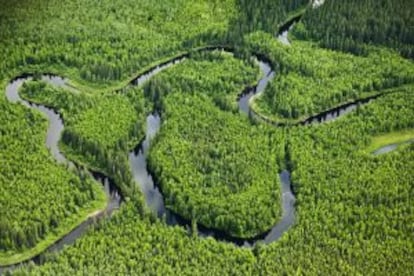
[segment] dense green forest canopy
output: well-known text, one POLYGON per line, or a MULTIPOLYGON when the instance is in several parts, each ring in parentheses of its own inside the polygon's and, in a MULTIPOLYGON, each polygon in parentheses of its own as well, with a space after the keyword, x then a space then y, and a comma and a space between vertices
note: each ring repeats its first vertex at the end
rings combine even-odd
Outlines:
POLYGON ((230 21, 229 29, 228 33, 232 40, 239 41, 243 36, 241 35, 256 31, 265 31, 272 34, 277 35, 279 28, 283 26, 285 22, 303 12, 310 2, 306 0, 277 0, 273 1, 261 0, 256 1, 242 0, 236 0, 237 16, 230 21))
POLYGON ((155 109, 162 111, 163 107, 163 100, 166 94, 179 91, 186 94, 204 94, 209 96, 217 106, 224 110, 232 111, 237 109, 237 99, 241 93, 246 87, 255 85, 261 74, 258 69, 257 60, 253 59, 241 60, 229 53, 224 51, 193 53, 189 59, 156 76, 144 85, 144 92, 149 101, 155 103, 155 109))
POLYGON ((193 219, 210 228, 219 229, 236 237, 253 237, 262 233, 271 228, 280 216, 280 186, 277 161, 278 151, 272 148, 279 146, 283 148, 283 138, 265 126, 253 127, 247 120, 242 120, 237 116, 221 112, 214 107, 211 102, 203 97, 185 96, 181 92, 167 97, 166 102, 166 111, 162 116, 166 120, 153 146, 149 161, 151 167, 159 181, 166 198, 166 202, 176 212, 189 219, 193 219))
POLYGON ((256 15, 252 18, 244 13, 252 11, 252 1, 227 0, 223 1, 189 1, 185 0, 159 1, 142 0, 138 1, 99 1, 95 0, 81 1, 51 1, 32 0, 16 2, 1 1, 0 20, 3 29, 0 35, 0 56, 2 60, 0 71, 9 76, 13 75, 13 69, 22 68, 47 68, 55 72, 64 72, 73 79, 95 85, 102 83, 121 81, 153 62, 191 48, 212 43, 228 43, 228 37, 242 37, 244 33, 258 26, 266 26, 265 17, 272 20, 272 29, 282 22, 288 13, 307 1, 261 1, 257 3, 261 8, 253 11, 265 11, 269 16, 256 15), (244 22, 245 18, 249 18, 249 22, 244 22), (249 26, 247 31, 244 26, 249 26))
POLYGON ((72 169, 57 163, 45 146, 47 123, 43 115, 20 104, 9 103, 3 94, 0 99, 0 266, 28 259, 40 253, 92 214, 104 208, 107 200, 101 187, 83 170, 92 168, 113 178, 125 201, 113 216, 101 219, 73 244, 56 253, 41 255, 39 264, 28 263, 13 272, 19 275, 71 274, 260 275, 289 275, 293 274, 354 275, 362 274, 411 275, 414 270, 414 207, 414 145, 407 142, 388 154, 373 155, 371 151, 385 145, 414 139, 413 22, 414 5, 409 0, 343 1, 326 0, 322 6, 314 9, 310 1, 180 0, 63 1, 49 0, 0 1, 0 86, 3 92, 12 78, 28 73, 36 76, 19 89, 22 98, 51 107, 61 115, 66 125, 58 147, 68 159, 81 165, 85 169, 72 169), (239 237, 250 237, 269 229, 282 215, 279 171, 289 169, 295 196, 295 224, 275 242, 247 248, 197 235, 197 229, 169 225, 149 212, 138 184, 133 179, 127 154, 144 138, 146 116, 154 110, 161 113, 161 128, 151 145, 148 166, 165 196, 167 207, 188 219, 239 237), (237 110, 237 98, 245 87, 254 85, 260 77, 253 55, 259 55, 271 63, 277 75, 264 92, 250 101, 252 111, 273 121, 292 123, 343 103, 381 94, 379 98, 332 122, 307 126, 276 127, 247 118, 237 110), (129 87, 130 80, 154 66, 189 51, 189 58, 151 79, 141 87, 129 87), (303 12, 303 18, 289 34, 290 46, 277 42, 277 29, 303 12), (69 78, 71 90, 51 86, 36 78, 46 72, 69 78), (216 52, 195 53, 198 48, 209 45, 234 47, 235 54, 216 52))
POLYGON ((258 113, 275 121, 292 122, 302 119, 339 105, 376 94, 387 93, 387 89, 414 82, 414 69, 412 61, 406 60, 395 53, 378 47, 369 47, 368 55, 364 57, 325 49, 318 48, 315 44, 301 41, 296 41, 291 47, 282 46, 268 34, 262 33, 255 33, 247 38, 248 47, 254 52, 266 54, 274 64, 278 64, 279 70, 278 75, 266 90, 253 101, 252 106, 258 113))
MULTIPOLYGON (((146 111, 144 100, 142 97, 136 97, 136 94, 140 93, 131 88, 127 93, 121 94, 106 94, 90 95, 77 92, 69 92, 64 89, 55 87, 42 81, 31 81, 24 84, 20 92, 23 98, 36 103, 41 103, 47 106, 52 107, 60 113, 65 122, 65 132, 63 136, 64 141, 70 137, 73 139, 84 140, 79 144, 96 144, 96 150, 104 150, 117 148, 128 149, 129 137, 133 136, 140 140, 143 135, 143 125, 142 121, 143 115, 146 111)), ((86 148, 79 151, 85 150, 87 151, 90 149, 86 148)))
POLYGON ((390 271, 397 274, 407 274, 407 271, 413 271, 413 264, 410 260, 414 254, 413 237, 413 207, 411 203, 414 191, 413 186, 414 181, 413 146, 389 154, 374 156, 364 150, 370 142, 372 136, 413 128, 414 116, 413 107, 414 99, 411 86, 409 92, 405 91, 384 97, 335 122, 315 127, 297 128, 292 129, 288 145, 293 172, 292 179, 297 196, 297 214, 300 222, 289 234, 289 241, 273 244, 263 250, 263 264, 271 270, 277 256, 289 256, 303 264, 312 264, 308 269, 324 267, 325 257, 332 263, 336 263, 344 274, 354 274, 358 271, 380 274, 390 271), (310 260, 301 259, 305 256, 312 256, 310 260))
POLYGON ((0 224, 0 260, 6 264, 9 258, 26 249, 31 249, 38 254, 68 231, 84 220, 89 213, 103 208, 105 202, 103 190, 90 178, 82 176, 82 172, 69 170, 65 166, 56 164, 45 146, 47 123, 44 117, 37 113, 32 112, 21 106, 14 106, 1 102, 0 118, 2 122, 0 141, 1 149, 0 162, 1 191, 0 202, 1 209, 0 224))
POLYGON ((393 48, 404 56, 412 59, 414 56, 414 19, 413 15, 414 5, 413 1, 409 0, 349 0, 345 1, 325 0, 323 5, 314 10, 309 10, 305 15, 303 19, 304 28, 298 28, 295 32, 297 36, 303 39, 312 39, 318 41, 322 46, 334 49, 360 54, 366 53, 365 46, 375 44, 384 45, 393 48))
POLYGON ((253 237, 264 232, 272 227, 280 216, 280 186, 277 161, 284 158, 283 154, 279 155, 272 147, 278 145, 283 148, 282 136, 266 126, 252 126, 247 118, 241 119, 236 108, 235 114, 224 112, 219 110, 231 111, 235 110, 236 99, 247 84, 256 82, 258 72, 252 67, 257 65, 239 61, 227 53, 213 52, 195 56, 188 60, 158 75, 145 86, 146 95, 158 102, 164 124, 153 145, 149 158, 149 165, 157 178, 166 197, 166 203, 176 212, 188 219, 196 220, 206 227, 223 230, 235 237, 253 237))
POLYGON ((28 267, 26 271, 34 274, 68 272, 82 270, 88 273, 150 273, 155 271, 162 274, 178 273, 188 275, 203 273, 207 270, 213 275, 230 274, 293 274, 304 271, 310 274, 357 274, 363 271, 380 274, 387 270, 400 275, 409 275, 413 268, 411 260, 414 250, 412 235, 413 207, 410 203, 413 193, 413 147, 382 156, 373 156, 365 151, 372 137, 384 133, 413 128, 414 114, 412 88, 393 95, 388 95, 350 115, 335 122, 314 127, 298 127, 290 129, 287 142, 290 159, 289 167, 293 172, 294 186, 297 196, 298 224, 277 242, 267 246, 258 245, 254 250, 243 249, 207 238, 203 239, 188 235, 179 227, 169 227, 162 223, 155 223, 148 219, 140 217, 133 205, 128 204, 110 220, 101 224, 73 246, 56 255, 51 255, 45 265, 37 267, 28 267))

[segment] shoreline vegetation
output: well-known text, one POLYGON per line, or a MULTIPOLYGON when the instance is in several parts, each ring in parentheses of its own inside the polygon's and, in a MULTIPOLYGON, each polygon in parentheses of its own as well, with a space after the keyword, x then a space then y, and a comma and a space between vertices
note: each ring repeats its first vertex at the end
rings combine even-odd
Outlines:
MULTIPOLYGON (((69 228, 65 226, 66 232, 65 230, 59 231, 58 229, 59 234, 51 236, 53 238, 47 238, 43 241, 39 243, 35 248, 28 249, 27 253, 23 252, 23 253, 16 254, 10 258, 4 257, 4 260, 9 259, 0 264, 4 266, 20 262, 30 258, 41 253, 57 240, 58 240, 63 236, 71 231, 78 225, 93 214, 98 215, 105 211, 101 209, 95 210, 91 213, 87 214, 82 213, 81 217, 85 217, 84 220, 80 219, 75 220, 75 223, 70 224, 69 228)), ((375 138, 369 149, 374 149, 388 144, 399 143, 410 139, 414 137, 413 131, 404 131, 402 132, 397 132, 383 135, 375 138)), ((93 169, 97 171, 104 171, 101 169, 90 167, 90 166, 88 161, 78 161, 83 157, 78 155, 77 153, 64 144, 61 145, 65 153, 69 153, 70 159, 72 159, 82 163, 86 166, 93 169)), ((399 88, 390 88, 388 92, 392 91, 399 88)), ((76 85, 72 85, 73 88, 79 89, 76 85)), ((249 104, 253 109, 252 101, 250 101, 249 104)), ((157 65, 153 66, 153 65, 149 68, 154 68, 158 67, 157 65)), ((145 72, 150 71, 147 69, 140 72, 145 72)), ((42 102, 38 100, 37 104, 42 104, 42 102)), ((167 62, 164 59, 161 63, 167 62)), ((382 95, 380 94, 376 94, 373 96, 382 95)), ((254 99, 257 94, 251 98, 254 99)), ((260 72, 259 76, 262 74, 260 72)), ((133 78, 136 79, 137 77, 133 78)))
POLYGON ((397 131, 380 135, 372 137, 371 142, 365 151, 369 153, 371 153, 385 146, 393 145, 395 144, 400 145, 410 141, 414 139, 414 129, 409 129, 405 130, 397 131))
POLYGON ((340 6, 329 0, 314 9, 316 1, 300 0, 251 1, 247 0, 154 1, 146 0, 95 1, 38 0, 14 1, 0 0, 0 88, 4 90, 19 73, 34 75, 25 88, 23 98, 51 108, 61 115, 65 125, 58 147, 65 157, 83 168, 75 171, 56 163, 44 144, 47 121, 39 113, 20 104, 10 104, 5 96, 0 97, 0 185, 0 273, 44 275, 74 274, 109 275, 113 274, 212 275, 380 274, 387 273, 405 275, 414 270, 413 206, 414 161, 414 127, 414 33, 411 0, 346 0, 340 6), (154 179, 150 192, 162 193, 164 207, 189 221, 185 224, 166 220, 173 217, 154 215, 146 203, 147 195, 135 178, 129 160, 130 149, 145 152, 134 144, 148 143, 147 154, 136 162, 144 162, 146 176, 154 179), (242 245, 208 233, 204 237, 202 225, 241 237, 251 236, 269 226, 272 219, 284 217, 285 203, 293 205, 294 224, 272 243, 262 241, 242 245), (272 66, 275 76, 262 93, 254 94, 247 88, 249 119, 243 114, 237 90, 263 76, 257 72, 252 56, 263 58, 272 66), (96 219, 112 206, 99 184, 86 177, 86 169, 103 173, 123 202, 112 218, 96 219), (363 102, 346 110, 347 115, 330 123, 302 127, 296 125, 329 111, 342 112, 339 108, 354 102, 363 102), (186 57, 183 61, 137 88, 128 85, 137 77, 171 60, 186 57), (65 77, 72 92, 53 87, 35 78, 44 73, 65 77), (57 242, 78 227, 82 230, 90 221, 94 224, 76 242, 62 249, 57 242), (156 110, 160 129, 151 141, 146 139, 146 117, 156 110), (302 17, 288 33, 290 45, 280 43, 274 33, 298 17, 302 17), (283 168, 288 175, 294 200, 280 190, 283 168), (234 58, 218 53, 201 53, 213 45, 234 51, 234 58), (393 150, 389 145, 398 145, 392 154, 375 155, 378 149, 393 150))
MULTIPOLYGON (((0 268, 21 263, 31 259, 44 253, 45 252, 58 241, 75 229, 84 222, 89 219, 93 219, 99 216, 105 212, 108 201, 106 197, 105 193, 102 193, 103 196, 90 204, 85 209, 75 216, 68 219, 65 222, 55 229, 33 247, 20 252, 8 252, 0 253, 0 268)), ((96 185, 100 185, 98 182, 96 185)))

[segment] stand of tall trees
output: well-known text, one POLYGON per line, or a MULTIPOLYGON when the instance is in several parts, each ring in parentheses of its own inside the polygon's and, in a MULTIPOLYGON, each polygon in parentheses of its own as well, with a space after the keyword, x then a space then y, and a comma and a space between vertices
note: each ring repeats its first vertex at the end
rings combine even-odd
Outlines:
POLYGON ((0 257, 1 263, 7 263, 8 257, 20 254, 26 250, 34 248, 42 241, 49 239, 44 245, 50 245, 60 237, 66 228, 70 230, 74 221, 78 220, 80 215, 85 216, 87 211, 94 212, 105 201, 103 192, 100 187, 89 178, 84 178, 81 171, 69 170, 64 166, 56 164, 45 146, 45 135, 47 127, 47 121, 39 114, 19 105, 13 106, 0 102, 1 110, 0 118, 2 125, 0 140, 1 149, 0 160, 0 185, 1 189, 0 204, 1 208, 0 225, 0 257), (15 137, 19 137, 18 143, 15 137))
POLYGON ((409 275, 414 268, 411 260, 414 253, 413 227, 414 209, 412 202, 414 177, 414 147, 405 147, 387 154, 375 156, 365 150, 372 137, 384 133, 414 128, 414 108, 413 86, 408 94, 406 91, 385 96, 334 122, 313 126, 291 128, 287 147, 292 164, 292 181, 297 198, 296 205, 298 223, 287 233, 285 238, 260 250, 259 265, 263 273, 271 273, 284 267, 283 272, 289 274, 305 271, 310 273, 337 274, 374 273, 374 274, 391 273, 409 275))
POLYGON ((273 34, 278 34, 279 28, 288 20, 292 17, 304 12, 309 4, 309 0, 278 0, 274 1, 262 0, 258 1, 240 0, 236 0, 236 15, 233 21, 230 22, 229 27, 228 36, 234 41, 238 41, 242 40, 244 35, 256 31, 264 31, 273 34))
POLYGON ((290 122, 310 116, 339 105, 375 94, 388 92, 385 90, 414 82, 414 67, 411 61, 407 60, 390 50, 371 46, 366 57, 319 48, 313 43, 301 41, 295 41, 291 46, 287 47, 274 40, 271 35, 259 32, 247 36, 247 44, 251 51, 265 55, 278 67, 277 77, 269 85, 261 96, 254 100, 253 107, 257 112, 276 121, 290 122))
POLYGON ((304 39, 310 39, 318 41, 323 47, 350 52, 359 55, 367 53, 364 45, 369 44, 376 44, 390 47, 401 53, 402 56, 413 59, 414 55, 414 19, 412 15, 414 12, 414 6, 412 0, 368 0, 364 1, 352 0, 343 1, 340 3, 334 0, 326 0, 322 6, 316 9, 309 9, 303 18, 304 28, 299 28, 300 31, 296 32, 297 36, 304 39))
POLYGON ((203 52, 194 54, 187 60, 171 69, 164 72, 150 80, 144 87, 144 92, 149 101, 154 103, 156 109, 163 110, 163 100, 167 94, 179 90, 185 94, 193 94, 197 93, 207 95, 212 98, 214 103, 223 110, 232 111, 237 111, 237 98, 245 88, 256 84, 260 74, 258 66, 251 58, 244 60, 238 59, 226 52, 216 51, 211 52, 203 52))
POLYGON ((65 123, 65 128, 62 135, 62 142, 61 146, 67 156, 77 162, 108 174, 113 178, 125 197, 131 197, 135 190, 135 186, 128 163, 127 152, 133 148, 144 136, 144 121, 146 109, 142 90, 132 87, 127 89, 123 94, 91 95, 78 92, 72 92, 46 84, 41 81, 29 81, 22 87, 21 94, 26 99, 52 107, 62 115, 65 123))
POLYGON ((182 93, 177 86, 176 93, 168 95, 165 100, 165 110, 162 114, 164 121, 160 131, 152 145, 149 158, 149 166, 159 182, 166 199, 167 206, 184 217, 198 222, 207 227, 221 230, 235 237, 248 238, 264 233, 276 224, 281 215, 281 198, 278 161, 284 158, 282 133, 265 126, 252 126, 246 118, 242 119, 237 115, 221 111, 202 95, 198 96, 182 93))

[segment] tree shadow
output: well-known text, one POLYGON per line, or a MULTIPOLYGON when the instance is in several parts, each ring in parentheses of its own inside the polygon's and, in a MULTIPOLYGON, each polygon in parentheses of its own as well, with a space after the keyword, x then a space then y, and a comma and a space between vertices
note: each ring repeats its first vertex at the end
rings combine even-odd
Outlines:
POLYGON ((235 16, 230 19, 228 27, 226 31, 218 32, 215 30, 200 34, 184 42, 183 46, 190 49, 199 46, 207 44, 214 45, 225 45, 236 46, 240 44, 243 40, 244 35, 257 31, 262 31, 270 33, 277 36, 283 28, 291 25, 292 20, 298 20, 298 16, 305 7, 309 4, 309 0, 258 0, 254 1, 250 0, 235 0, 236 9, 235 16))
POLYGON ((238 41, 246 34, 257 31, 262 31, 277 35, 282 30, 283 26, 287 26, 287 22, 297 17, 298 13, 309 4, 309 0, 259 0, 255 1, 247 0, 236 0, 237 16, 230 22, 228 32, 229 37, 234 41, 238 41))

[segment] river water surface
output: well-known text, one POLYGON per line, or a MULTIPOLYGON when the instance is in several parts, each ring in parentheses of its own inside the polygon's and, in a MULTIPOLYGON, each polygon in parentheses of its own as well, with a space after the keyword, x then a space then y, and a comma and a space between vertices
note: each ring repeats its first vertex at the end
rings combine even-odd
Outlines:
MULTIPOLYGON (((146 133, 145 138, 134 150, 129 153, 129 163, 135 180, 144 195, 147 206, 157 217, 165 217, 168 225, 180 225, 188 229, 191 229, 191 222, 165 208, 163 195, 147 167, 147 159, 151 141, 155 137, 161 126, 161 117, 155 112, 146 117, 146 133)), ((250 239, 241 239, 232 237, 218 230, 210 229, 198 224, 198 234, 202 237, 213 237, 219 240, 230 242, 242 246, 251 246, 259 241, 266 244, 276 241, 295 223, 295 197, 292 191, 290 176, 290 172, 285 170, 279 174, 281 184, 282 202, 282 218, 268 231, 250 239)), ((58 143, 64 128, 64 123, 61 117, 54 110, 44 106, 31 103, 21 98, 18 92, 23 83, 32 79, 32 76, 22 76, 10 82, 6 89, 6 98, 13 103, 20 103, 29 108, 42 112, 48 119, 49 125, 45 144, 58 163, 74 168, 77 166, 66 159, 59 149, 58 143)), ((94 222, 94 218, 110 214, 119 207, 122 201, 119 191, 111 179, 102 174, 90 171, 90 175, 97 181, 101 183, 108 197, 107 208, 87 220, 50 247, 48 251, 56 251, 72 243, 85 232, 89 225, 94 222)), ((264 91, 270 81, 275 77, 275 73, 271 66, 268 62, 258 58, 258 64, 262 73, 262 77, 254 88, 247 89, 239 97, 238 104, 240 112, 250 117, 254 115, 249 103, 253 96, 264 91)), ((357 107, 358 103, 352 103, 321 113, 306 120, 301 124, 319 123, 331 120, 349 112, 357 107)), ((132 81, 129 85, 141 85, 162 71, 186 59, 189 54, 185 54, 154 67, 132 81)), ((58 76, 44 75, 42 79, 52 85, 74 90, 67 85, 67 80, 58 76)), ((208 47, 199 51, 211 51, 217 48, 208 47)))

